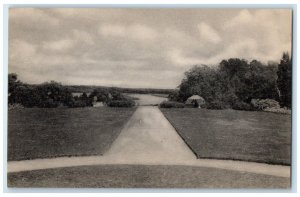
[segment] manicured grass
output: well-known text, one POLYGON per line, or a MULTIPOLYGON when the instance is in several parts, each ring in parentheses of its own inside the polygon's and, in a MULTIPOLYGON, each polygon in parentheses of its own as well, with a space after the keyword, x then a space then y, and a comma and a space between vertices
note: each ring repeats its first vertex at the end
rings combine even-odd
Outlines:
POLYGON ((97 166, 88 166, 61 168, 13 173, 8 173, 8 187, 29 187, 74 188, 244 188, 290 188, 290 178, 285 178, 259 174, 241 172, 218 169, 201 167, 181 166, 168 166, 130 165, 101 165, 97 166))
POLYGON ((206 158, 227 159, 251 161, 278 164, 290 165, 291 133, 291 115, 270 113, 268 112, 255 112, 231 110, 211 110, 190 108, 178 109, 164 109, 160 109, 173 126, 188 145, 194 152, 198 158, 206 158))
POLYGON ((112 108, 105 107, 101 108, 55 108, 51 109, 39 108, 35 108, 13 109, 8 112, 8 160, 19 160, 63 156, 86 155, 101 155, 106 151, 117 137, 124 125, 134 112, 136 108, 112 108))

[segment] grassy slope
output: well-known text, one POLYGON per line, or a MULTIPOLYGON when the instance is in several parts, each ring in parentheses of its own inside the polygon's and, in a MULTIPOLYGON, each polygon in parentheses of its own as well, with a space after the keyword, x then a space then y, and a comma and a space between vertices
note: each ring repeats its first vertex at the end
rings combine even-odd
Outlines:
POLYGON ((76 109, 62 108, 47 109, 37 108, 26 108, 22 109, 15 109, 8 112, 8 160, 17 160, 52 157, 59 156, 86 155, 101 155, 106 151, 119 134, 124 125, 134 112, 135 108, 74 108, 76 109))
POLYGON ((290 188, 290 182, 289 178, 285 178, 272 176, 241 172, 210 168, 201 167, 179 166, 158 166, 136 165, 102 165, 98 166, 87 166, 51 169, 12 173, 8 173, 8 187, 43 187, 66 188, 78 188, 82 187, 87 188, 290 188))
POLYGON ((163 113, 178 132, 199 158, 211 158, 228 159, 252 161, 279 164, 290 164, 291 130, 291 116, 289 115, 261 112, 252 112, 229 110, 211 110, 188 108, 182 109, 160 109, 163 113))

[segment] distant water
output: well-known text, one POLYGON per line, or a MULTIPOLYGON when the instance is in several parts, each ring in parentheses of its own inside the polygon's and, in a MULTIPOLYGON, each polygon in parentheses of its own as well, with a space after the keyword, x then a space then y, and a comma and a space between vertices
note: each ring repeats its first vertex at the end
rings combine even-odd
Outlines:
POLYGON ((163 101, 169 100, 167 98, 163 98, 163 97, 156 96, 149 94, 126 94, 133 97, 139 98, 139 100, 135 100, 135 102, 139 105, 155 105, 159 104, 163 101))

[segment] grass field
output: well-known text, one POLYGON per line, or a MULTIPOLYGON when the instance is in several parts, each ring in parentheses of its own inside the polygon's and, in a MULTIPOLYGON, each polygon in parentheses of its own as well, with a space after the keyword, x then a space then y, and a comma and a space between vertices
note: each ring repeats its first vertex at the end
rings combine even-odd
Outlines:
POLYGON ((159 165, 155 166, 143 165, 100 165, 98 166, 86 166, 62 168, 21 172, 8 174, 8 187, 31 187, 73 188, 232 188, 290 188, 290 179, 286 178, 267 175, 233 171, 202 167, 180 166, 163 166, 159 165))
POLYGON ((104 108, 55 108, 51 109, 35 108, 13 109, 8 112, 8 161, 41 158, 46 158, 60 156, 87 155, 101 155, 106 151, 117 137, 124 125, 134 112, 136 108, 104 108))
POLYGON ((178 109, 164 109, 160 109, 184 140, 199 158, 206 158, 227 159, 251 161, 278 164, 290 165, 291 131, 291 116, 289 115, 264 112, 256 112, 229 110, 211 110, 190 108, 178 109))

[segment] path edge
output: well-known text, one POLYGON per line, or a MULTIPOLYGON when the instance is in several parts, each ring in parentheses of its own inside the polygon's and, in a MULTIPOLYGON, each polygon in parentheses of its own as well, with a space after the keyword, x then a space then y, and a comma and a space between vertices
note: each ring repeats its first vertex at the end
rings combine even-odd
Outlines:
POLYGON ((176 132, 187 146, 196 157, 198 159, 200 159, 200 157, 192 148, 187 142, 177 129, 177 128, 173 126, 173 125, 167 116, 161 111, 160 107, 158 107, 159 110, 167 120, 172 127, 173 127, 176 132))

